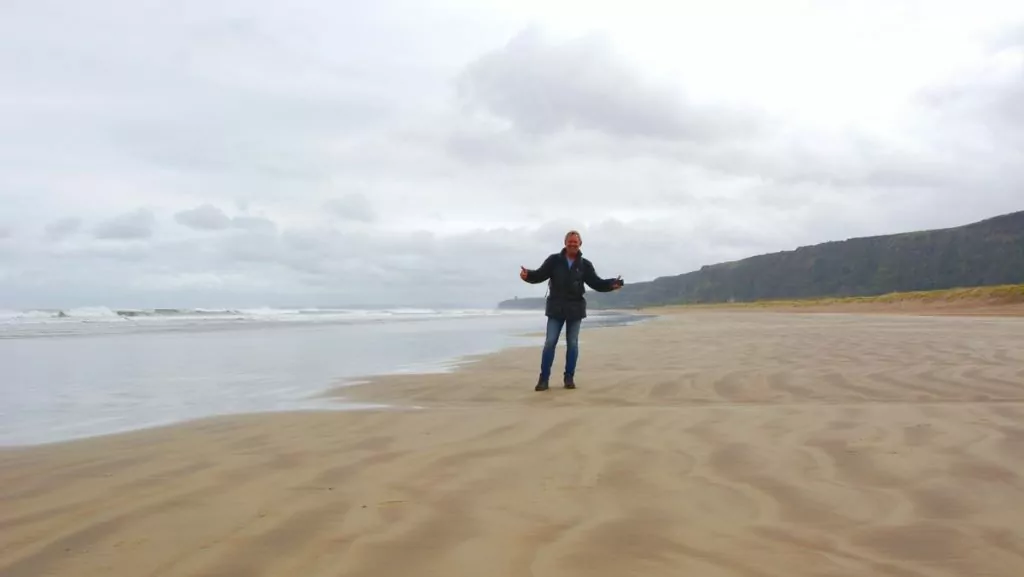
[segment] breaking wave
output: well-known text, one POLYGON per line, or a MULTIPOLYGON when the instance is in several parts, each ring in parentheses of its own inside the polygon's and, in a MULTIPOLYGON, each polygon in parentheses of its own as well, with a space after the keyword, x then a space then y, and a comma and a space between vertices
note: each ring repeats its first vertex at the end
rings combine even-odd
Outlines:
POLYGON ((293 309, 273 308, 229 309, 177 308, 134 309, 115 309, 104 307, 84 307, 80 308, 28 310, 24 311, 0 310, 0 327, 14 328, 47 325, 109 324, 148 325, 170 325, 187 324, 263 322, 352 322, 403 321, 502 315, 507 317, 511 312, 488 309, 440 309, 418 308, 368 309, 325 308, 299 308, 293 309))

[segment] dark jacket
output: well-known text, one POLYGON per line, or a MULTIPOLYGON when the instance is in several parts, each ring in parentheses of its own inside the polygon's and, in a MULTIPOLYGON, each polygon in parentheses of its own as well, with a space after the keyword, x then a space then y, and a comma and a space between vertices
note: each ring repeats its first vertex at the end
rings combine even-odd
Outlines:
POLYGON ((587 317, 584 283, 597 292, 611 292, 617 279, 603 279, 598 276, 592 263, 583 257, 582 251, 578 252, 571 268, 566 257, 566 252, 563 248, 559 253, 550 254, 538 269, 527 271, 526 281, 534 285, 548 280, 548 295, 546 300, 545 315, 554 318, 568 320, 582 319, 587 317))

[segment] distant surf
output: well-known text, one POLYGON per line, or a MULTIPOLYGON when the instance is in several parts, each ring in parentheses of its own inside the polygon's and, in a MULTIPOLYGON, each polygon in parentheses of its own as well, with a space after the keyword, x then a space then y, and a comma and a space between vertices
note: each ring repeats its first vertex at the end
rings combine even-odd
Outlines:
POLYGON ((444 309, 403 307, 374 309, 338 308, 240 308, 236 309, 166 308, 141 309, 131 308, 83 307, 62 309, 0 310, 0 338, 117 332, 136 330, 172 330, 178 328, 222 328, 242 324, 332 323, 336 324, 416 321, 452 318, 503 317, 536 314, 528 311, 505 311, 494 309, 444 309))

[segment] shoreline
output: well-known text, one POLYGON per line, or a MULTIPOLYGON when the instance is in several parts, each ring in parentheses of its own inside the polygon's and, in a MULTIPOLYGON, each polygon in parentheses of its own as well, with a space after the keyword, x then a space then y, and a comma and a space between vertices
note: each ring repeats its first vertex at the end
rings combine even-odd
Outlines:
MULTIPOLYGON (((172 430, 177 427, 199 426, 210 420, 295 414, 375 411, 393 409, 404 409, 408 407, 383 404, 373 400, 357 401, 344 398, 343 392, 353 387, 368 385, 379 378, 398 376, 418 377, 453 373, 465 364, 479 362, 494 354, 513 349, 538 345, 514 342, 485 352, 448 356, 421 364, 411 369, 392 369, 375 373, 341 378, 302 398, 293 400, 288 408, 268 409, 256 411, 247 410, 172 419, 140 425, 130 425, 114 430, 76 435, 57 439, 27 443, 0 444, 0 458, 8 451, 34 448, 133 434, 156 430, 172 430)), ((594 312, 591 326, 584 325, 587 330, 625 326, 640 322, 654 315, 615 310, 594 312)), ((515 341, 544 338, 542 321, 540 332, 510 333, 511 338, 515 341)))
MULTIPOLYGON (((986 575, 1012 577, 1024 573, 1023 513, 1005 505, 1024 498, 1024 386, 1024 320, 995 323, 885 315, 790 315, 697 311, 582 332, 578 390, 533 391, 540 350, 526 345, 479 356, 450 373, 384 376, 340 388, 348 401, 364 397, 422 407, 239 415, 39 447, 0 450, 0 575, 103 577, 226 575, 271 576, 453 575, 615 577, 633 572, 657 577, 684 573, 712 577, 876 575, 880 577, 986 575)), ((565 346, 560 346, 552 372, 560 372, 565 346)))

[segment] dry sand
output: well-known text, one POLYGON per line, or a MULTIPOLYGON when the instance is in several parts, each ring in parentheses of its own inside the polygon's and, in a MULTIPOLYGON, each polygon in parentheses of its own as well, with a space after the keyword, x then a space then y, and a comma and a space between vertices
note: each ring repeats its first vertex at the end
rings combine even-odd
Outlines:
POLYGON ((1024 576, 1024 319, 714 312, 691 312, 663 317, 639 326, 584 330, 578 391, 532 392, 539 351, 522 348, 487 357, 452 374, 390 378, 340 391, 347 397, 416 404, 420 409, 222 418, 129 434, 0 453, 0 575, 7 577, 76 576, 551 576, 840 577, 1024 576))

